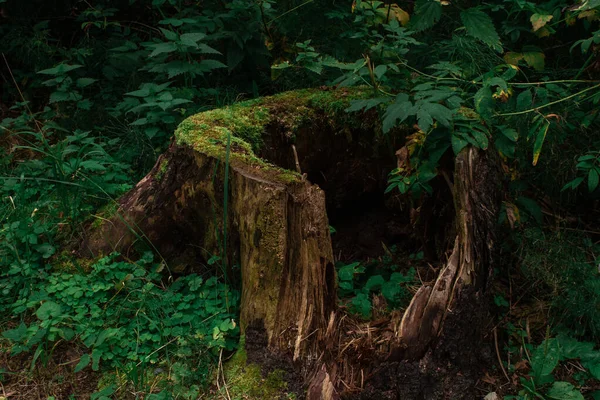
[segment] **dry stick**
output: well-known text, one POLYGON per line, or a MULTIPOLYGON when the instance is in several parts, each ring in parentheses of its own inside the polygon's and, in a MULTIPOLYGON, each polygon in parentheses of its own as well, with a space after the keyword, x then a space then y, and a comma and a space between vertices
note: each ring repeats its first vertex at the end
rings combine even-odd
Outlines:
POLYGON ((297 151, 295 145, 292 144, 292 148, 295 162, 296 171, 301 175, 302 175, 298 156, 297 151))
POLYGON ((31 116, 35 123, 37 127, 39 132, 42 133, 42 131, 41 127, 39 123, 35 117, 28 104, 24 97, 24 96, 13 74, 9 64, 4 53, 2 53, 2 56, 9 72, 12 80, 24 104, 31 116))
POLYGON ((509 384, 511 381, 502 362, 501 358, 498 343, 497 330, 495 327, 493 331, 494 334, 495 348, 499 364, 502 370, 504 375, 507 379, 509 384))
POLYGON ((231 400, 231 398, 226 381, 222 364, 222 355, 223 349, 221 349, 219 356, 219 365, 217 375, 217 384, 218 386, 219 376, 219 371, 220 371, 223 381, 224 386, 227 396, 228 400, 231 400))

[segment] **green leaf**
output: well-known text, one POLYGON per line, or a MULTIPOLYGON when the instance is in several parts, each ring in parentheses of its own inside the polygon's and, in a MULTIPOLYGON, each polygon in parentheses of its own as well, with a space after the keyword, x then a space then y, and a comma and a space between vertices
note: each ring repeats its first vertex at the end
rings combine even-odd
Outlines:
POLYGON ((582 364, 595 379, 599 379, 600 381, 600 356, 595 356, 597 357, 586 360, 582 360, 582 364))
POLYGON ((533 152, 533 160, 532 164, 535 166, 537 164, 542 148, 544 142, 549 128, 550 126, 550 122, 546 121, 542 123, 536 135, 536 139, 534 143, 533 152))
POLYGON ((469 145, 469 142, 461 136, 459 136, 455 134, 453 134, 451 138, 451 143, 453 151, 455 155, 458 155, 462 149, 469 145))
POLYGON ((389 106, 386 110, 384 114, 383 121, 383 132, 386 133, 393 127, 395 126, 397 121, 401 123, 407 118, 412 115, 416 113, 415 107, 413 105, 409 100, 409 96, 407 94, 401 93, 396 98, 395 102, 389 106))
POLYGON ((45 244, 41 244, 34 247, 36 251, 37 251, 43 255, 41 256, 45 259, 49 258, 56 252, 56 248, 49 243, 43 243, 45 244))
POLYGON ((529 89, 520 93, 517 97, 517 111, 522 111, 531 108, 533 104, 533 100, 532 93, 530 89, 529 89))
POLYGON ((565 359, 588 359, 591 357, 595 357, 600 354, 594 350, 594 343, 588 342, 581 342, 575 339, 565 335, 557 336, 557 339, 561 348, 561 357, 565 359))
POLYGON ((99 369, 99 364, 102 353, 102 352, 97 349, 94 349, 92 352, 92 357, 91 355, 92 361, 92 370, 94 371, 98 371, 99 369))
POLYGON ((514 129, 509 127, 503 126, 498 126, 497 128, 504 137, 513 142, 517 142, 518 138, 518 132, 514 129))
POLYGON ((205 38, 207 36, 203 33, 199 32, 195 32, 193 33, 186 33, 181 35, 180 38, 181 43, 190 46, 196 46, 198 41, 199 41, 205 38))
POLYGON ((374 73, 377 78, 380 79, 384 76, 387 71, 387 66, 385 65, 379 65, 374 69, 374 73))
POLYGON ((47 301, 41 305, 36 312, 36 316, 42 321, 58 317, 62 315, 62 309, 60 305, 51 301, 47 301))
POLYGON ((64 91, 56 91, 50 94, 49 103, 51 104, 59 102, 68 101, 76 101, 81 99, 81 94, 80 96, 77 92, 69 91, 70 92, 64 91))
POLYGON ((85 99, 80 101, 77 103, 77 108, 89 111, 91 108, 93 103, 89 99, 85 99))
POLYGON ((92 84, 97 81, 97 79, 89 78, 80 78, 76 80, 76 83, 77 87, 81 88, 86 87, 92 84))
POLYGON ((317 74, 321 74, 323 70, 323 66, 320 62, 316 62, 308 61, 310 62, 305 62, 301 65, 308 70, 313 72, 317 74))
POLYGON ((542 384, 544 382, 548 382, 552 377, 552 373, 558 364, 560 357, 560 350, 558 342, 556 339, 547 339, 534 350, 531 359, 531 369, 534 381, 538 384, 542 384))
POLYGON ((363 293, 358 293, 351 301, 352 310, 358 313, 367 319, 371 314, 371 308, 372 304, 367 294, 363 293))
POLYGON ((350 105, 345 111, 348 112, 354 112, 362 110, 366 111, 374 107, 387 101, 387 97, 379 97, 375 98, 360 100, 351 100, 350 105))
POLYGON ((413 30, 419 32, 433 27, 440 19, 442 12, 442 6, 439 1, 431 0, 416 0, 415 7, 414 16, 411 18, 410 25, 413 30))
POLYGON ((178 37, 177 33, 163 28, 159 28, 162 33, 164 34, 165 38, 171 41, 175 41, 179 38, 178 37))
POLYGON ((498 34, 490 17, 484 12, 476 8, 470 8, 461 12, 461 19, 465 27, 468 34, 476 38, 489 46, 495 50, 502 51, 502 45, 498 34))
POLYGON ((98 162, 94 160, 87 160, 82 162, 81 161, 80 165, 83 169, 91 171, 105 171, 106 167, 98 162))
POLYGON ((550 399, 563 400, 584 400, 583 396, 571 383, 565 382, 554 382, 551 388, 548 390, 547 395, 550 399))
POLYGON ((26 338, 27 334, 27 327, 22 321, 18 328, 13 329, 2 332, 2 336, 12 341, 13 342, 19 342, 26 338))
POLYGON ((494 106, 494 101, 492 96, 492 92, 490 87, 485 86, 478 90, 474 96, 474 105, 477 112, 483 119, 487 120, 491 118, 494 106))
MULTIPOLYGON (((453 111, 442 105, 438 103, 424 103, 420 105, 420 110, 424 110, 432 117, 441 124, 446 127, 450 127, 450 122, 453 118, 453 111)), ((425 131, 428 129, 422 129, 425 131)))
POLYGON ((106 398, 111 395, 115 392, 116 387, 115 385, 111 385, 97 392, 91 394, 90 399, 91 400, 101 400, 104 398, 106 398))
POLYGON ((475 139, 480 149, 487 150, 489 143, 488 138, 486 132, 473 128, 470 132, 471 136, 475 139))
POLYGON ((227 68, 227 65, 224 64, 216 60, 209 59, 207 60, 202 60, 199 64, 200 69, 204 72, 209 72, 215 69, 223 68, 227 68))
POLYGON ((595 191, 598 186, 600 177, 598 171, 594 168, 589 170, 588 175, 588 191, 591 192, 595 191))
POLYGON ((177 50, 177 48, 176 44, 171 42, 167 42, 167 43, 154 44, 150 47, 152 47, 155 49, 150 53, 149 57, 154 57, 160 54, 173 52, 177 50))
POLYGON ((215 54, 219 55, 222 53, 217 50, 203 43, 198 43, 197 46, 198 51, 203 54, 215 54))
POLYGON ((584 181, 584 177, 577 177, 563 186, 563 187, 561 190, 561 192, 566 190, 569 189, 575 189, 584 181))
POLYGON ((385 282, 385 281, 381 275, 370 276, 369 278, 365 285, 365 289, 368 291, 376 291, 380 289, 385 282))
POLYGON ((352 281, 354 277, 354 274, 361 272, 357 267, 361 264, 359 262, 355 262, 341 267, 338 273, 338 277, 340 281, 352 281))
POLYGON ((84 354, 80 359, 74 370, 75 374, 76 373, 80 371, 89 365, 91 359, 89 354, 84 354))
POLYGON ((424 108, 419 107, 417 113, 417 121, 418 125, 421 130, 426 132, 430 129, 433 124, 433 119, 430 113, 424 108))
POLYGON ((227 319, 227 320, 222 321, 220 325, 219 326, 220 331, 222 332, 226 332, 230 330, 235 328, 235 325, 231 319, 227 319))
POLYGON ((402 288, 399 283, 390 281, 391 282, 387 282, 382 286, 381 291, 383 295, 389 303, 390 302, 394 303, 393 302, 397 301, 397 296, 401 293, 402 289, 402 288))
POLYGON ((62 63, 52 68, 43 70, 37 72, 38 74, 51 75, 62 75, 67 73, 68 72, 82 67, 83 66, 78 64, 72 65, 62 63))

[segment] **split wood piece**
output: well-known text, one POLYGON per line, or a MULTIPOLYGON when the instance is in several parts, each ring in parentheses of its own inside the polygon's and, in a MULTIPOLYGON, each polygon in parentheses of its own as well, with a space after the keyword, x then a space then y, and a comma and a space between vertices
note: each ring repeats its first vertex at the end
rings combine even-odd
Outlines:
POLYGON ((423 286, 415 294, 396 329, 398 347, 392 351, 394 358, 419 359, 426 353, 433 341, 441 335, 443 322, 453 306, 453 300, 468 287, 478 290, 483 288, 491 271, 494 236, 494 226, 499 205, 498 196, 499 190, 498 172, 489 152, 484 152, 470 147, 465 149, 456 157, 453 189, 456 217, 455 222, 457 233, 452 251, 445 266, 440 272, 433 287, 423 286))

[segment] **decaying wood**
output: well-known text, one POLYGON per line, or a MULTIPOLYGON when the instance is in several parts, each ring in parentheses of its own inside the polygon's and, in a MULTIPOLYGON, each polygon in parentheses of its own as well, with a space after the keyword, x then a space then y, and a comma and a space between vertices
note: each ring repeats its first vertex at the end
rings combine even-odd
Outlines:
POLYGON ((418 359, 424 355, 432 342, 441 334, 443 321, 452 307, 453 301, 463 289, 469 286, 478 289, 483 286, 491 270, 495 215, 498 207, 498 177, 496 166, 485 152, 470 147, 465 149, 456 157, 453 190, 456 218, 455 222, 457 233, 452 251, 445 266, 440 272, 433 287, 424 286, 415 294, 396 331, 399 345, 393 352, 395 357, 418 359))

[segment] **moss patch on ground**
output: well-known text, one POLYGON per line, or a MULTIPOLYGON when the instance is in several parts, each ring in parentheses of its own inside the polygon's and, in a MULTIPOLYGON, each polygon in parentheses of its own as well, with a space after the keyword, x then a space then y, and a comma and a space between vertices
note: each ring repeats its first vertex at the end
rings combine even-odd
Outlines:
POLYGON ((347 121, 351 119, 345 111, 352 100, 365 98, 372 94, 371 89, 359 88, 330 90, 314 89, 299 90, 239 103, 234 105, 197 114, 188 118, 181 123, 175 133, 176 142, 180 145, 187 145, 200 152, 222 160, 228 160, 233 167, 243 167, 257 174, 268 173, 270 179, 286 184, 302 180, 300 174, 270 164, 256 155, 264 143, 264 135, 269 125, 276 124, 286 130, 286 134, 293 136, 303 124, 313 119, 317 114, 324 115, 329 119, 347 121))
POLYGON ((223 374, 225 378, 227 390, 222 384, 217 397, 221 395, 229 395, 231 399, 250 399, 257 400, 296 399, 295 394, 285 392, 288 385, 284 378, 284 372, 281 370, 274 370, 264 376, 261 368, 258 364, 247 363, 247 354, 243 346, 243 338, 240 343, 240 348, 236 353, 224 366, 223 374))

